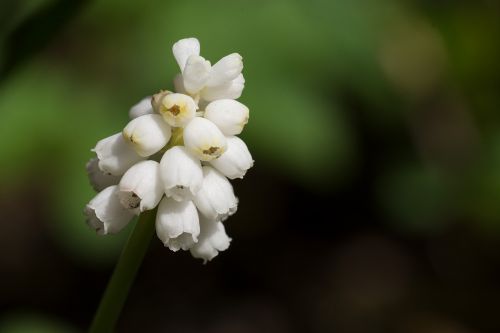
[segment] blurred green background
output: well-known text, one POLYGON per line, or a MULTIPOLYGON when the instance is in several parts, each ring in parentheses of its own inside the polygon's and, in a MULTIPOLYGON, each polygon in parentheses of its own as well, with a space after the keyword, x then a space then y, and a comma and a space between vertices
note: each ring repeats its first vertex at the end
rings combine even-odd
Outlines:
POLYGON ((294 0, 250 1, 109 1, 3 0, 0 4, 0 210, 0 333, 25 332, 84 332, 130 228, 115 236, 100 238, 85 226, 82 209, 93 196, 84 167, 97 140, 123 129, 129 108, 143 97, 164 88, 173 89, 171 80, 178 71, 170 46, 180 38, 198 37, 203 55, 213 63, 225 55, 236 51, 244 57, 246 85, 241 101, 250 107, 251 117, 243 135, 257 163, 244 180, 233 182, 240 201, 239 212, 225 224, 233 240, 230 248, 205 267, 186 253, 170 253, 155 237, 119 324, 118 332, 363 332, 448 333, 499 332, 500 226, 500 5, 498 1, 294 0))

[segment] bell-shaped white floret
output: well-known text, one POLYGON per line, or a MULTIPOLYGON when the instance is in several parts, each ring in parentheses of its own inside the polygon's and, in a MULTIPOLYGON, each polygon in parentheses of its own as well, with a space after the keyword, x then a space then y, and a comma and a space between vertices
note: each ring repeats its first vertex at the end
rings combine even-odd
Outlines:
POLYGON ((198 241, 198 237, 200 233, 199 217, 195 206, 192 201, 176 201, 171 198, 163 198, 159 205, 156 218, 156 229, 157 235, 167 248, 173 251, 177 251, 180 249, 187 250, 193 246, 198 241))
POLYGON ((178 73, 175 77, 173 81, 175 90, 178 93, 187 94, 187 92, 184 86, 184 81, 183 77, 181 73, 178 73))
POLYGON ((100 170, 107 174, 118 176, 122 175, 126 170, 139 161, 145 159, 138 155, 126 142, 121 133, 116 134, 100 140, 92 151, 94 151, 99 159, 98 164, 100 170))
POLYGON ((211 65, 209 61, 205 60, 203 57, 195 55, 191 55, 188 59, 182 75, 183 75, 183 79, 184 87, 189 94, 195 94, 201 90, 205 85, 209 77, 211 69, 211 65))
POLYGON ((243 67, 243 63, 241 55, 237 53, 233 53, 222 58, 217 63, 212 66, 209 78, 206 85, 211 87, 223 84, 233 80, 241 74, 243 67))
POLYGON ((132 119, 139 117, 143 115, 150 114, 154 113, 154 112, 151 101, 151 96, 147 96, 130 108, 129 113, 129 118, 132 119))
POLYGON ((159 90, 161 91, 153 95, 151 99, 151 103, 153 110, 155 113, 159 113, 162 104, 161 103, 164 97, 168 95, 168 94, 172 94, 173 92, 166 90, 159 90))
POLYGON ((189 96, 184 94, 176 93, 166 95, 162 100, 161 105, 159 111, 163 118, 170 126, 177 127, 184 127, 189 121, 195 117, 197 107, 195 101, 189 96))
POLYGON ((226 150, 226 138, 217 126, 207 119, 200 117, 194 117, 184 129, 183 133, 184 145, 199 159, 203 161, 210 161, 222 155, 226 150))
POLYGON ((170 139, 171 135, 171 127, 164 121, 160 115, 156 114, 149 114, 141 116, 130 121, 124 129, 123 132, 123 136, 127 142, 140 156, 147 157, 152 155, 161 150, 167 143, 170 139))
POLYGON ((238 201, 234 194, 233 187, 226 177, 210 166, 203 166, 203 182, 200 190, 194 199, 196 205, 202 215, 209 219, 222 220, 236 212, 238 201))
POLYGON ((235 136, 227 137, 227 151, 215 160, 210 161, 210 164, 225 176, 230 179, 243 178, 247 171, 252 167, 254 162, 250 153, 244 141, 235 136))
POLYGON ((126 208, 131 210, 137 214, 144 211, 153 209, 157 206, 163 195, 163 185, 160 178, 160 170, 158 162, 151 160, 147 160, 138 163, 131 167, 122 177, 119 184, 119 196, 121 204, 126 208))
POLYGON ((195 38, 186 38, 180 40, 173 45, 172 50, 175 58, 182 72, 186 65, 187 59, 192 55, 200 55, 200 45, 199 41, 195 38))
POLYGON ((90 183, 94 190, 98 192, 109 186, 118 184, 120 180, 120 176, 114 176, 108 173, 106 173, 100 170, 99 165, 98 167, 99 162, 98 158, 93 158, 87 163, 86 168, 90 183))
POLYGON ((241 95, 244 88, 245 80, 242 73, 233 80, 223 84, 209 87, 205 87, 200 93, 201 98, 207 101, 212 101, 220 99, 238 99, 241 95))
POLYGON ((229 247, 231 239, 226 233, 224 226, 221 222, 200 217, 200 226, 201 232, 198 241, 190 250, 193 257, 203 259, 205 263, 211 260, 218 255, 219 252, 224 251, 229 247))
POLYGON ((201 187, 203 176, 201 165, 199 160, 194 157, 185 147, 179 146, 175 146, 166 151, 160 162, 160 174, 166 195, 171 197, 175 200, 179 201, 191 199, 197 194, 201 187))
POLYGON ((133 212, 123 207, 120 203, 118 195, 119 190, 117 184, 106 188, 95 196, 86 206, 84 212, 86 216, 86 221, 88 225, 96 231, 98 235, 114 234, 122 230, 131 220, 134 216, 133 212))
POLYGON ((224 134, 228 136, 233 135, 237 135, 241 133, 244 127, 248 123, 249 115, 249 110, 246 106, 239 102, 231 99, 223 99, 210 102, 205 109, 204 117, 214 123, 222 132, 224 134))

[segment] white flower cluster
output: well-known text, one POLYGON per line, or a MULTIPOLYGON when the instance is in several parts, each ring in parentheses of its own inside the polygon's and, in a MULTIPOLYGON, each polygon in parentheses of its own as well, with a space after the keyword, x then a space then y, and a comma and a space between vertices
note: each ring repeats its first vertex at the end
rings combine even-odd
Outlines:
POLYGON ((236 53, 226 56, 213 65, 199 55, 201 46, 196 38, 186 38, 174 44, 173 53, 181 71, 174 80, 176 92, 164 91, 143 99, 129 110, 131 120, 121 132, 99 141, 93 150, 97 154, 86 166, 92 186, 99 192, 86 206, 87 224, 101 235, 117 233, 125 227, 134 216, 157 207, 156 224, 157 237, 172 251, 189 250, 193 256, 207 261, 213 259, 219 252, 227 249, 231 239, 227 236, 222 221, 236 212, 238 200, 228 179, 242 178, 253 164, 253 160, 245 143, 238 136, 249 119, 249 109, 238 101, 244 86, 242 57, 236 53))

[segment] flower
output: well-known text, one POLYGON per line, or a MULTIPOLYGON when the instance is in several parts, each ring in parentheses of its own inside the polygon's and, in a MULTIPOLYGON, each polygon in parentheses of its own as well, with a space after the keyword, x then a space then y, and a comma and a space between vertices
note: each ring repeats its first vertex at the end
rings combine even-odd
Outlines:
POLYGON ((250 153, 244 141, 235 136, 226 138, 227 144, 227 148, 226 152, 216 159, 210 161, 210 164, 221 173, 230 179, 243 178, 247 171, 252 167, 254 162, 250 153))
POLYGON ((93 150, 96 156, 89 161, 86 167, 91 185, 98 193, 86 206, 84 211, 88 225, 100 235, 116 233, 123 229, 135 215, 139 215, 147 210, 157 209, 155 224, 157 236, 167 248, 173 251, 189 250, 193 257, 209 261, 228 248, 231 240, 226 233, 223 222, 237 211, 238 200, 228 179, 242 178, 253 164, 253 159, 245 143, 235 135, 240 135, 249 119, 249 108, 234 99, 240 98, 245 82, 242 73, 243 66, 242 57, 236 53, 229 54, 213 65, 200 55, 200 44, 196 38, 185 38, 173 44, 173 54, 182 72, 174 78, 175 91, 163 90, 142 99, 128 110, 130 120, 121 132, 100 140, 93 150))
POLYGON ((191 54, 188 58, 185 66, 182 72, 183 78, 184 89, 190 94, 195 95, 203 89, 208 80, 210 75, 211 65, 209 61, 207 61, 202 57, 195 54, 191 54))
POLYGON ((180 40, 174 44, 172 48, 173 54, 181 70, 185 68, 186 63, 189 56, 194 54, 199 55, 200 51, 200 46, 199 41, 195 38, 186 38, 180 40))
POLYGON ((164 198, 160 203, 156 218, 156 229, 157 235, 165 245, 174 252, 180 249, 187 250, 195 244, 198 240, 198 236, 200 232, 199 217, 195 206, 192 201, 177 201, 170 198, 164 198))
POLYGON ((217 100, 210 103, 206 106, 204 117, 214 123, 221 130, 223 134, 228 136, 240 134, 247 123, 249 118, 249 110, 246 106, 239 102, 231 99, 220 99, 222 100, 217 100))
POLYGON ((119 184, 119 198, 122 205, 132 211, 137 215, 141 212, 155 208, 160 201, 163 195, 163 187, 160 180, 160 172, 159 163, 151 160, 141 161, 130 168, 122 177, 119 184))
POLYGON ((136 151, 139 156, 146 157, 151 156, 163 148, 169 140, 171 136, 171 127, 164 121, 160 115, 152 114, 146 114, 131 120, 123 130, 123 136, 128 144, 136 151))
POLYGON ((118 184, 120 177, 102 171, 99 167, 99 158, 93 158, 87 163, 86 168, 90 183, 94 190, 98 192, 104 189, 109 186, 118 184))
POLYGON ((178 93, 171 93, 173 94, 168 94, 161 99, 161 103, 159 109, 160 113, 168 124, 174 127, 183 127, 191 120, 195 117, 196 113, 197 106, 194 100, 190 96, 178 93))
POLYGON ((86 223, 100 235, 113 234, 117 233, 120 231, 130 222, 134 215, 131 211, 122 206, 118 197, 118 192, 119 190, 117 184, 106 188, 97 194, 86 206, 84 212, 87 218, 86 223))
POLYGON ((204 218, 200 217, 200 226, 201 230, 198 241, 194 246, 189 249, 193 257, 203 259, 205 263, 211 260, 218 255, 219 252, 224 251, 229 247, 231 239, 227 235, 223 224, 219 221, 204 218))
POLYGON ((227 145, 225 136, 215 124, 204 118, 196 117, 184 128, 183 137, 185 146, 198 158, 203 161, 210 161, 220 156, 226 151, 227 145))
POLYGON ((243 68, 243 63, 241 55, 237 53, 233 53, 220 59, 212 68, 211 71, 210 76, 206 84, 209 87, 221 86, 235 79, 240 75, 243 68))
POLYGON ((132 119, 148 114, 153 114, 154 112, 152 105, 152 103, 151 96, 147 96, 130 108, 129 113, 129 118, 132 119))
POLYGON ((170 94, 174 93, 173 92, 166 90, 159 90, 161 91, 157 93, 152 96, 151 100, 151 104, 154 112, 159 113, 160 113, 160 106, 161 108, 163 98, 170 94))
POLYGON ((215 65, 211 66, 209 61, 200 56, 200 45, 197 39, 193 38, 188 38, 181 40, 174 44, 172 50, 182 73, 176 77, 175 84, 177 91, 190 94, 196 100, 212 101, 225 98, 236 99, 240 97, 243 90, 245 81, 242 74, 243 64, 242 58, 237 52, 224 57, 218 61, 215 65))
POLYGON ((99 141, 93 150, 96 154, 98 159, 98 166, 100 170, 108 174, 118 176, 122 175, 129 168, 137 162, 143 159, 143 157, 139 156, 125 141, 121 133, 118 133, 99 141))
POLYGON ((203 178, 203 174, 200 161, 187 151, 186 147, 176 146, 167 151, 163 156, 160 162, 160 173, 166 195, 171 196, 174 200, 181 201, 187 199, 191 199, 197 194, 201 187, 203 178))
POLYGON ((234 79, 230 81, 217 86, 209 87, 204 88, 201 94, 202 98, 207 101, 213 101, 219 99, 238 99, 241 95, 244 88, 245 80, 242 74, 240 74, 234 79))
POLYGON ((226 177, 225 177, 213 168, 209 166, 203 166, 203 182, 200 190, 194 199, 196 205, 201 214, 210 219, 219 220, 224 219, 236 212, 238 201, 234 194, 232 186, 226 177))

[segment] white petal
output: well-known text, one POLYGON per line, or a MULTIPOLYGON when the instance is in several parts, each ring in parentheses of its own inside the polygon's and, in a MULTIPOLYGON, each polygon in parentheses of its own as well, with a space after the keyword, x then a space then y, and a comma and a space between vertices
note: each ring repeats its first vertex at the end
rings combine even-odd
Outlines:
POLYGON ((187 39, 182 39, 175 43, 172 48, 173 53, 176 60, 182 72, 184 70, 187 60, 191 55, 200 55, 200 46, 199 41, 195 38, 185 38, 187 39))
POLYGON ((157 93, 152 96, 151 103, 154 112, 159 113, 159 111, 161 107, 161 103, 164 97, 168 95, 168 94, 172 94, 172 92, 167 90, 159 90, 161 91, 157 93))
POLYGON ((181 73, 178 73, 175 77, 173 81, 174 85, 175 92, 185 94, 187 94, 187 92, 184 86, 184 79, 181 73))
POLYGON ((122 133, 118 133, 99 141, 94 149, 92 149, 97 155, 99 161, 98 165, 100 170, 106 173, 117 176, 122 175, 129 168, 137 162, 144 159, 144 158, 140 156, 127 144, 122 135, 122 133))
POLYGON ((197 107, 195 102, 190 96, 178 93, 173 93, 165 96, 162 100, 161 105, 159 111, 165 121, 170 125, 174 127, 184 127, 189 121, 195 117, 197 107))
POLYGON ((224 57, 212 66, 209 79, 206 85, 211 87, 227 83, 231 81, 240 75, 242 71, 243 67, 243 63, 241 55, 234 53, 224 57))
POLYGON ((146 210, 151 210, 157 206, 163 195, 163 185, 160 178, 159 163, 151 160, 147 160, 138 163, 131 167, 123 176, 119 184, 119 195, 121 204, 126 208, 131 210, 137 214, 146 210))
POLYGON ((246 106, 239 102, 231 99, 220 99, 212 102, 206 106, 204 117, 208 119, 218 126, 221 131, 226 135, 237 135, 241 133, 249 118, 249 110, 246 106))
POLYGON ((199 217, 195 206, 192 201, 183 201, 179 202, 169 198, 163 198, 159 205, 156 220, 156 227, 157 235, 163 243, 173 251, 177 251, 180 249, 186 250, 193 246, 198 241, 198 237, 200 233, 199 217))
POLYGON ((108 187, 96 195, 86 206, 84 212, 87 218, 86 223, 100 235, 113 234, 118 232, 124 228, 130 221, 133 217, 135 215, 121 205, 118 196, 118 185, 108 187))
POLYGON ((189 94, 195 94, 202 89, 205 85, 209 77, 211 68, 210 62, 206 60, 202 57, 197 55, 191 55, 188 59, 185 67, 183 73, 183 79, 184 87, 189 94))
POLYGON ((129 113, 129 118, 132 119, 139 117, 146 114, 150 114, 154 113, 154 111, 151 102, 151 96, 147 96, 130 108, 129 113))
POLYGON ((241 178, 246 174, 246 171, 252 167, 254 162, 250 153, 244 141, 234 135, 233 137, 227 137, 227 148, 226 152, 216 159, 209 161, 211 165, 224 175, 230 179, 241 178))
POLYGON ((203 177, 204 175, 202 186, 194 199, 194 201, 201 214, 210 219, 220 220, 236 211, 238 201, 234 194, 232 186, 225 176, 224 176, 210 166, 203 166, 203 177))
POLYGON ((164 121, 160 115, 156 114, 149 114, 134 119, 129 122, 122 132, 124 137, 131 147, 141 156, 145 157, 150 156, 161 150, 168 142, 171 136, 171 127, 164 121))
POLYGON ((221 222, 200 217, 200 226, 201 230, 198 242, 190 249, 190 251, 193 257, 203 259, 205 263, 213 259, 220 251, 224 251, 229 247, 231 239, 226 233, 224 226, 221 222))
POLYGON ((201 92, 201 96, 204 100, 208 101, 212 101, 220 99, 238 99, 241 95, 244 88, 244 84, 245 82, 244 78, 241 73, 238 77, 231 81, 223 84, 210 87, 205 87, 201 92))
POLYGON ((218 127, 210 121, 201 117, 196 117, 184 128, 183 137, 185 146, 198 158, 203 161, 209 161, 218 157, 226 151, 226 139, 218 127))
POLYGON ((201 165, 199 161, 184 147, 180 146, 176 146, 169 149, 163 156, 160 162, 160 175, 163 182, 164 189, 167 196, 171 196, 175 200, 179 201, 191 199, 197 194, 201 187, 203 176, 201 165))
POLYGON ((229 208, 229 210, 226 214, 220 215, 220 221, 223 222, 228 219, 228 218, 236 213, 238 208, 239 200, 236 196, 235 199, 235 204, 233 207, 229 208))
POLYGON ((94 190, 98 192, 109 186, 118 184, 120 180, 120 176, 114 176, 108 173, 101 171, 98 166, 99 162, 98 158, 93 158, 86 164, 86 168, 88 175, 90 183, 94 190))

